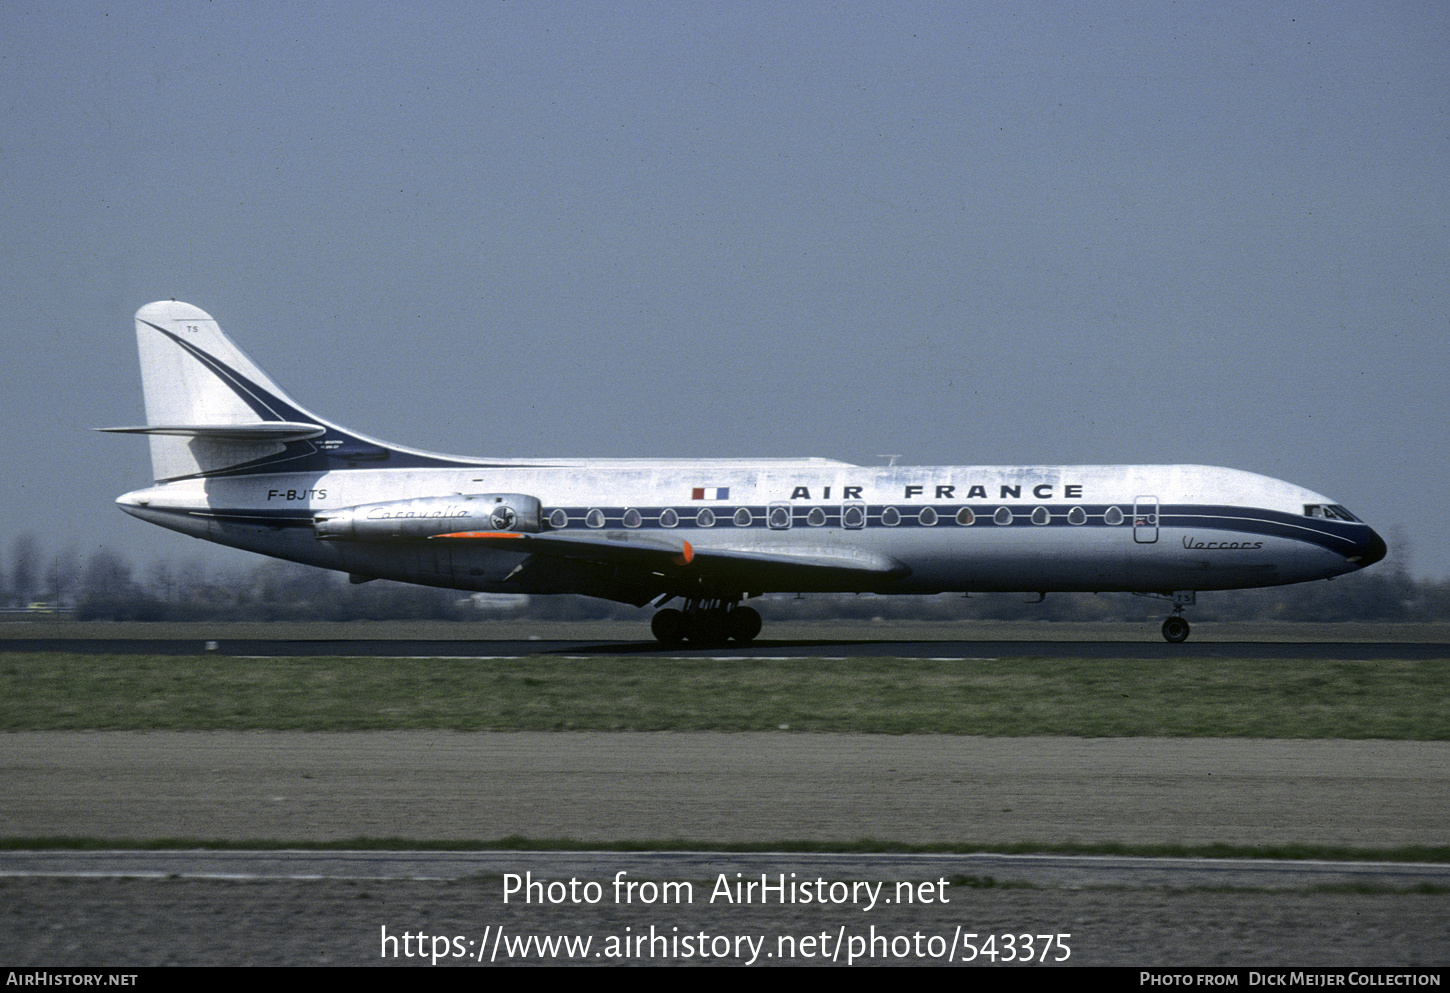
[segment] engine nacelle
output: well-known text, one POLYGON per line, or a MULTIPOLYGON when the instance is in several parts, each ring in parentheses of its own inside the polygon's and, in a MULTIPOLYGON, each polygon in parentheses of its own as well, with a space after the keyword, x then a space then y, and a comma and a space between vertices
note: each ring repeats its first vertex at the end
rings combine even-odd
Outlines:
POLYGON ((463 494, 451 496, 428 497, 355 506, 320 512, 313 517, 313 528, 319 541, 391 541, 420 539, 463 531, 497 531, 538 532, 541 528, 541 503, 536 497, 519 494, 463 494))

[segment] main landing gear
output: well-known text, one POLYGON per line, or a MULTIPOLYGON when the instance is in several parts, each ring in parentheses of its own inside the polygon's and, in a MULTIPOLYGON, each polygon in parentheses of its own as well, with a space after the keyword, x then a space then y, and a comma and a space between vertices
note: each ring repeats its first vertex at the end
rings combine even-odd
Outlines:
POLYGON ((753 608, 739 606, 736 600, 687 600, 684 609, 665 608, 656 612, 651 622, 651 629, 656 639, 665 644, 674 645, 686 640, 698 645, 720 645, 732 640, 742 643, 749 642, 757 636, 762 626, 761 616, 753 608))

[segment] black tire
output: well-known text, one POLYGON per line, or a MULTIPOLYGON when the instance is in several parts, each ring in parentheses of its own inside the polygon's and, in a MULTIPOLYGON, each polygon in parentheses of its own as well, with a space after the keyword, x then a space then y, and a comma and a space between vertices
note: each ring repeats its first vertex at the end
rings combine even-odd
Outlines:
POLYGON ((1181 617, 1173 616, 1165 620, 1162 626, 1162 634, 1166 641, 1176 644, 1183 642, 1189 637, 1190 627, 1187 621, 1181 617))
POLYGON ((729 634, 732 639, 743 644, 752 641, 759 633, 762 627, 762 621, 758 612, 751 607, 737 607, 728 614, 728 624, 729 634))
POLYGON ((704 646, 722 645, 728 640, 727 615, 723 609, 711 609, 702 611, 691 617, 686 629, 686 635, 692 643, 704 646))
POLYGON ((651 620, 651 630, 656 639, 662 643, 670 645, 680 644, 685 638, 685 616, 682 611, 672 608, 658 610, 651 620))

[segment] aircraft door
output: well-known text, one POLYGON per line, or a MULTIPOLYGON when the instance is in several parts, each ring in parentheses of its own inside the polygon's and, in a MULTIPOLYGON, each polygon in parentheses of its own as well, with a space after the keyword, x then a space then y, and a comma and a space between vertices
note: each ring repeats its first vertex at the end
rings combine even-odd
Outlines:
POLYGON ((1159 526, 1159 509, 1157 496, 1141 495, 1135 498, 1133 517, 1134 542, 1142 544, 1154 543, 1158 540, 1159 526))

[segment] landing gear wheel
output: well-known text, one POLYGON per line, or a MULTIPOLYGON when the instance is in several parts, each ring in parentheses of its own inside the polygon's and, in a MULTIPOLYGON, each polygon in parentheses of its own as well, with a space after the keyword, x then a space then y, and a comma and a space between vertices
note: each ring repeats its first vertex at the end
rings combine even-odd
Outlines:
POLYGON ((758 635, 762 626, 762 621, 758 612, 751 607, 737 607, 728 614, 728 624, 729 636, 734 640, 740 643, 748 643, 758 635))
POLYGON ((691 642, 703 645, 722 645, 728 640, 727 615, 723 609, 713 608, 701 611, 689 618, 690 622, 687 628, 687 636, 691 642))
POLYGON ((1190 635, 1190 626, 1184 618, 1177 616, 1171 616, 1164 621, 1162 627, 1162 634, 1166 641, 1176 644, 1185 641, 1190 635))
POLYGON ((651 621, 651 630, 656 639, 662 643, 669 645, 678 644, 684 640, 685 634, 685 614, 678 609, 666 608, 656 612, 651 621))

